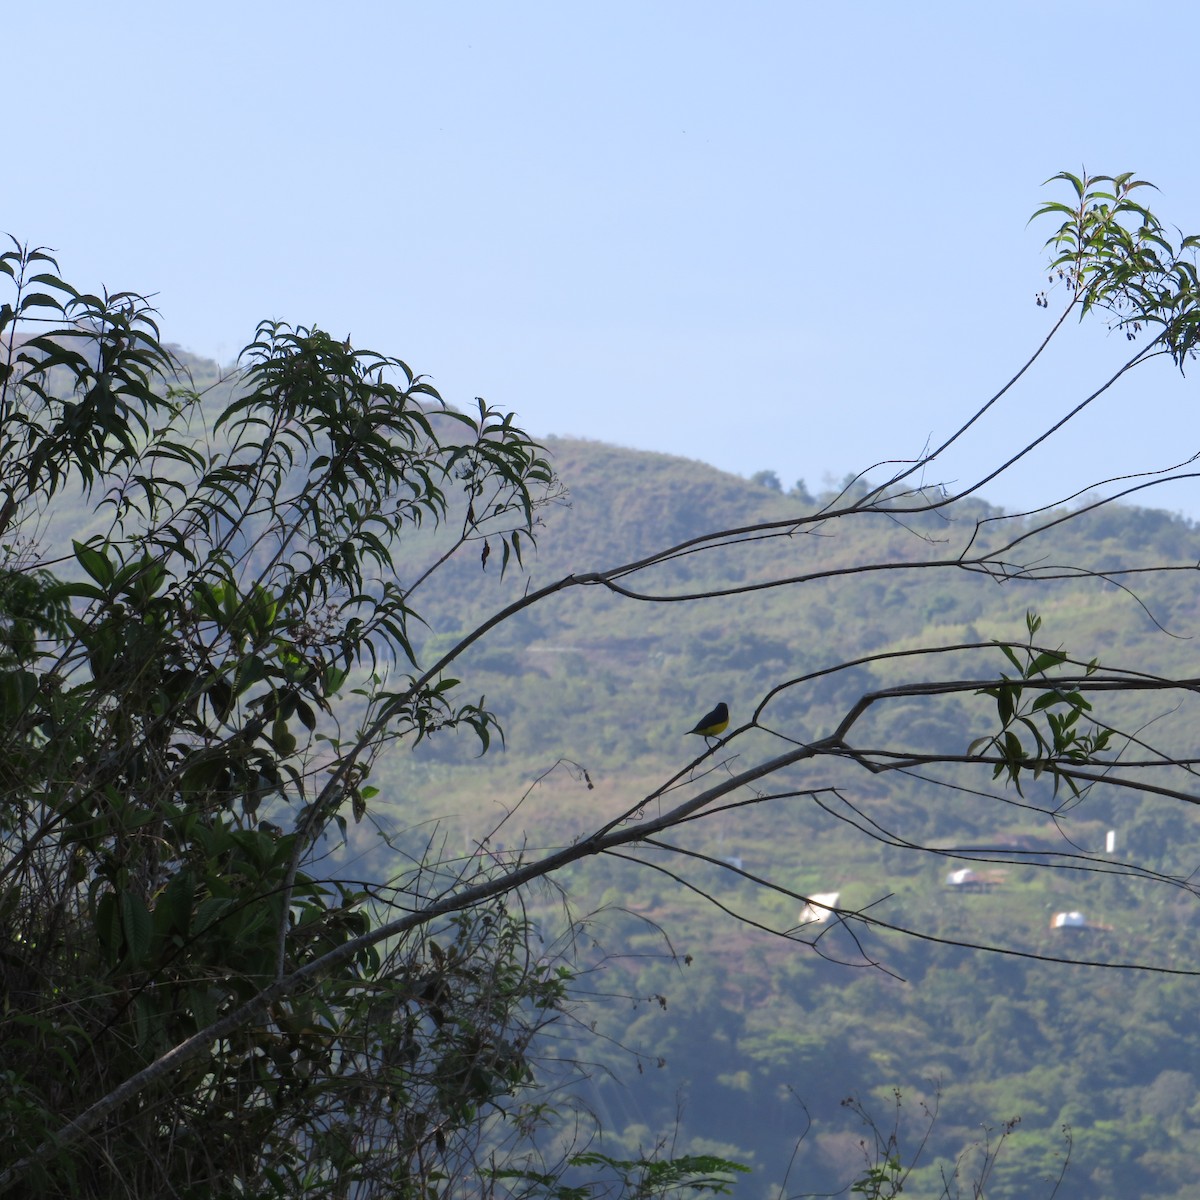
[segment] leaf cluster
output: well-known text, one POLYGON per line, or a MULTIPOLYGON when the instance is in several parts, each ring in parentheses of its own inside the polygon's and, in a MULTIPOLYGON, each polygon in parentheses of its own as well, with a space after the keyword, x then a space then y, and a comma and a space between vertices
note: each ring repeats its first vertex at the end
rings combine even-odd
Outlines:
MULTIPOLYGON (((1154 345, 1165 351, 1182 371, 1185 361, 1194 357, 1200 338, 1200 286, 1196 258, 1200 235, 1172 237, 1158 218, 1134 194, 1153 185, 1129 172, 1113 176, 1061 173, 1048 180, 1068 183, 1075 194, 1073 202, 1052 201, 1042 205, 1033 217, 1062 216, 1061 225, 1046 243, 1053 250, 1050 281, 1061 280, 1071 290, 1073 303, 1079 304, 1081 319, 1093 308, 1105 310, 1131 341, 1146 327, 1156 329, 1154 345)), ((1039 293, 1038 304, 1046 306, 1045 293, 1039 293)))
MULTIPOLYGON (((979 694, 995 700, 1000 731, 973 741, 968 748, 967 755, 984 754, 994 749, 999 757, 993 769, 993 778, 1004 776, 1022 796, 1021 774, 1028 772, 1035 781, 1045 772, 1052 781, 1055 796, 1063 782, 1077 798, 1081 790, 1065 766, 1095 765, 1112 740, 1113 730, 1100 726, 1085 732, 1080 728, 1080 720, 1093 710, 1077 680, 1057 681, 1046 673, 1069 662, 1065 651, 1037 649, 1031 641, 1041 627, 1041 618, 1030 611, 1026 618, 1030 643, 1020 647, 1001 643, 999 648, 1019 674, 1015 680, 1001 672, 999 683, 979 690, 979 694)), ((1084 681, 1096 673, 1097 661, 1093 660, 1084 667, 1084 681)))

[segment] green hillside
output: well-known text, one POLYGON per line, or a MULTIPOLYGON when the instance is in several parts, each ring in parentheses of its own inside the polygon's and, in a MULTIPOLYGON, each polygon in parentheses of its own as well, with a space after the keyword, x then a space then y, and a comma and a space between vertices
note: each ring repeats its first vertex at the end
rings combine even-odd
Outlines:
MULTIPOLYGON (((594 990, 627 999, 596 1000, 581 1016, 610 1035, 588 1097, 610 1135, 634 1152, 681 1117, 677 1150, 716 1150, 756 1165, 739 1195, 772 1196, 810 1119, 790 1172, 788 1194, 837 1190, 861 1167, 856 1120, 839 1102, 853 1092, 886 1118, 894 1086, 904 1090, 904 1152, 917 1149, 921 1099, 941 1089, 940 1115, 906 1195, 939 1196, 941 1172, 990 1126, 1021 1117, 991 1177, 989 1197, 1048 1196, 1066 1123, 1074 1136, 1069 1194, 1103 1197, 1190 1197, 1198 1161, 1192 1146, 1200 1119, 1200 1036, 1189 979, 972 952, 900 934, 871 934, 861 947, 834 924, 812 948, 777 936, 798 926, 802 896, 838 891, 842 905, 935 938, 1092 961, 1200 968, 1191 930, 1198 911, 1191 890, 1077 868, 1116 830, 1116 858, 1169 874, 1188 874, 1200 859, 1197 818, 1174 801, 1054 800, 1048 786, 1017 793, 946 792, 909 773, 877 777, 826 759, 771 785, 798 791, 689 826, 675 840, 687 850, 741 865, 741 877, 704 862, 669 864, 720 906, 651 866, 605 858, 564 881, 608 965, 594 990), (946 885, 949 871, 973 866, 988 876, 978 891, 946 885), (1053 914, 1079 911, 1093 928, 1050 929, 1053 914), (618 1045, 641 1052, 643 1070, 618 1045), (669 958, 658 925, 680 957, 669 958)), ((502 624, 454 668, 501 715, 505 750, 478 760, 466 739, 430 742, 377 764, 374 812, 399 847, 441 835, 467 855, 567 843, 681 769, 700 748, 681 735, 715 699, 728 699, 736 727, 776 685, 869 654, 1022 636, 1028 607, 1044 616, 1042 643, 1061 644, 1079 658, 1197 676, 1195 575, 1184 571, 1139 581, 1136 593, 1093 577, 1044 584, 913 565, 709 600, 655 603, 579 588, 502 624), (527 793, 531 783, 561 759, 570 760, 527 793)), ((422 610, 436 619, 426 649, 438 649, 528 587, 626 561, 712 529, 794 517, 814 506, 694 462, 576 440, 550 439, 549 447, 571 497, 550 511, 525 575, 465 561, 431 585, 422 610)), ((979 501, 911 525, 881 516, 687 557, 623 581, 635 592, 673 597, 865 562, 899 567, 943 557, 975 535, 1009 539, 1054 519, 1009 520, 979 501)), ((1189 522, 1154 510, 1106 507, 1031 538, 1016 553, 1039 568, 1197 562, 1200 534, 1189 522)), ((815 677, 780 694, 761 717, 763 726, 804 742, 822 735, 864 689, 923 678, 928 661, 896 659, 815 677)), ((885 709, 870 728, 881 744, 959 753, 995 719, 989 701, 912 702, 885 709)), ((1147 697, 1104 717, 1124 729, 1151 728, 1156 746, 1183 746, 1194 721, 1147 697)), ((942 675, 979 674, 979 655, 936 664, 942 675)), ((758 731, 729 748, 749 762, 770 737, 758 731)), ((360 849, 379 866, 388 852, 360 830, 360 849)), ((530 903, 549 929, 555 910, 530 903)), ((641 859, 666 867, 668 859, 648 848, 641 859)))
MULTIPOLYGON (((597 1114, 610 1150, 638 1155, 669 1134, 673 1153, 719 1153, 755 1166, 737 1194, 756 1197, 834 1192, 862 1173, 861 1125, 841 1101, 854 1094, 885 1123, 902 1089, 901 1157, 914 1155, 926 1131, 923 1104, 940 1109, 906 1196, 937 1197, 963 1151, 1020 1116, 989 1181, 993 1199, 1048 1196, 1071 1127, 1070 1194, 1116 1200, 1192 1196, 1200 1112, 1200 1024, 1191 1016, 1192 979, 1127 968, 1132 964, 1198 971, 1193 890, 1146 875, 1188 879, 1200 861, 1197 817, 1175 801, 1056 796, 1045 779, 1018 794, 942 770, 937 784, 916 771, 871 774, 848 759, 825 757, 773 777, 766 792, 674 831, 671 845, 579 864, 558 879, 566 894, 532 893, 524 901, 551 957, 568 944, 580 970, 577 1011, 545 1042, 548 1072, 578 1056, 588 1078, 563 1094, 597 1114), (814 923, 804 898, 827 894, 896 930, 814 923), (1055 914, 1079 912, 1087 927, 1050 928, 1055 914), (969 886, 947 883, 952 870, 977 870, 969 886), (1044 962, 1055 957, 1117 965, 1116 969, 1044 962)), ((386 878, 433 841, 451 866, 572 843, 682 772, 671 799, 787 745, 824 737, 863 692, 931 678, 990 678, 1008 666, 998 648, 912 656, 915 650, 1025 639, 1027 609, 1045 619, 1040 642, 1065 647, 1078 660, 1200 677, 1195 576, 1200 530, 1162 511, 1124 507, 1013 518, 979 500, 905 519, 883 514, 789 526, 835 503, 838 495, 787 495, 686 459, 555 437, 546 443, 569 494, 543 511, 538 544, 507 570, 473 552, 424 579, 436 545, 422 534, 409 541, 401 586, 414 586, 426 625, 415 632, 426 662, 524 592, 571 575, 615 567, 715 530, 778 521, 776 536, 717 544, 620 577, 625 596, 598 586, 566 590, 500 624, 455 663, 452 671, 501 718, 505 742, 482 759, 470 736, 442 733, 376 761, 369 818, 350 829, 357 878, 386 878), (756 726, 689 773, 702 744, 683 734, 717 699, 729 702, 734 729, 758 713, 756 726), (955 556, 982 545, 1007 546, 1004 572, 956 567, 955 556), (1119 571, 1169 562, 1182 570, 1128 577, 1119 571)), ((858 730, 860 744, 957 755, 996 724, 991 700, 967 696, 898 700, 874 709, 858 730)), ((1150 694, 1125 697, 1100 719, 1168 751, 1189 751, 1195 714, 1150 694)), ((96 532, 70 502, 56 500, 44 526, 48 544, 96 532)), ((188 365, 217 408, 231 385, 199 360, 188 365)))

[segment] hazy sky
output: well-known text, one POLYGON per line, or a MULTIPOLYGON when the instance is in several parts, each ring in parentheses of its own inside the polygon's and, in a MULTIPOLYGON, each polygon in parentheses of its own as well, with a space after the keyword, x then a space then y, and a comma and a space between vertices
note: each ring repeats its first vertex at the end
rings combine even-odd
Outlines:
MULTIPOLYGON (((480 395, 513 410, 534 434, 573 434, 693 457, 743 475, 766 468, 813 485, 882 459, 912 457, 999 385, 1037 343, 1058 310, 1036 308, 1049 229, 1025 224, 1055 171, 1136 172, 1160 185, 1152 204, 1168 224, 1200 230, 1200 157, 1195 150, 1195 55, 1200 5, 1180 3, 806 3, 263 3, 68 3, 7 5, 4 21, 8 148, 0 174, 0 230, 58 249, 64 274, 79 285, 155 292, 167 339, 228 362, 266 317, 319 325, 407 361, 456 402, 480 395)), ((1160 364, 1131 379, 986 497, 1013 508, 1046 501, 1103 476, 1161 466, 1199 451, 1197 368, 1186 379, 1160 364)), ((1128 348, 1098 322, 1070 329, 1054 360, 932 478, 965 480, 1087 393, 1128 348)), ((1200 516, 1200 487, 1191 482, 1158 492, 1156 504, 1200 516)))

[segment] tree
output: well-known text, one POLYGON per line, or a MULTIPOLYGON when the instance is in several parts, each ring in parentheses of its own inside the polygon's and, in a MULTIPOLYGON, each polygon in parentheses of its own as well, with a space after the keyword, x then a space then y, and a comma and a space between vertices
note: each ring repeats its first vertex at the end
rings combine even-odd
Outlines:
POLYGON ((782 492, 782 485, 776 472, 769 470, 761 470, 754 473, 750 476, 750 482, 776 492, 782 492))
MULTIPOLYGON (((474 419, 450 411, 402 363, 357 351, 317 331, 265 325, 247 352, 243 389, 213 414, 199 394, 161 389, 173 367, 140 300, 76 294, 42 252, 16 249, 3 260, 15 283, 4 378, 5 595, 3 878, 10 1146, 41 1141, 55 1116, 110 1089, 272 984, 370 930, 375 888, 310 872, 326 830, 363 816, 372 758, 393 740, 464 724, 487 746, 494 724, 483 703, 461 702, 440 670, 405 677, 417 569, 400 585, 389 569, 400 533, 446 527, 452 487, 465 501, 443 554, 495 546, 503 570, 555 486, 550 468, 521 430, 480 403, 474 419), (37 550, 22 531, 72 487, 105 523, 73 548, 61 582, 31 562, 37 550), (66 1039, 69 1070, 31 1093, 45 1055, 66 1039), (58 326, 23 338, 17 331, 48 312, 58 326), (206 430, 209 446, 185 438, 189 420, 206 430), (267 819, 281 799, 290 828, 267 819), (335 697, 352 688, 355 698, 334 714, 335 697)), ((318 1191, 324 1178, 375 1180, 395 1187, 452 1156, 452 1140, 476 1127, 479 1106, 523 1083, 529 1036, 560 999, 562 977, 527 960, 523 921, 500 902, 444 919, 412 945, 362 944, 312 986, 280 989, 251 1026, 230 1025, 166 1088, 122 1110, 99 1140, 116 1176, 135 1193, 274 1184, 294 1194, 318 1191)), ((105 1195, 116 1183, 60 1155, 45 1184, 105 1195)))
POLYGON ((807 504, 814 504, 814 498, 808 489, 803 478, 798 478, 790 492, 799 502, 807 504))
MULTIPOLYGON (((1046 566, 1039 549, 1072 514, 980 519, 957 545, 931 533, 941 515, 1021 457, 956 490, 915 485, 1033 364, 1072 313, 1102 312, 1136 344, 1128 361, 1099 390, 1028 439, 1026 454, 1130 370, 1163 356, 1183 370, 1198 342, 1196 237, 1174 242, 1138 197, 1141 180, 1060 175, 1075 196, 1038 210, 1062 221, 1049 243, 1067 303, 1042 348, 942 444, 873 485, 860 475, 817 509, 778 521, 710 532, 614 568, 573 574, 522 595, 428 658, 415 641, 422 585, 453 561, 473 555, 481 579, 519 568, 561 486, 540 446, 483 400, 470 415, 452 409, 400 360, 357 349, 316 329, 263 324, 229 389, 189 387, 139 296, 77 293, 46 252, 17 246, 0 259, 14 296, 0 311, 6 358, 0 370, 0 726, 3 793, 0 802, 0 960, 6 994, 0 1115, 11 1154, 0 1188, 149 1193, 410 1194, 481 1171, 549 1190, 559 1170, 485 1165, 548 1110, 535 1089, 534 1035, 569 1002, 570 968, 534 956, 520 905, 524 889, 594 854, 630 855, 682 880, 698 855, 676 836, 693 822, 802 795, 843 809, 871 835, 916 852, 921 846, 865 819, 829 772, 918 773, 938 787, 1011 788, 1048 809, 1090 790, 1160 794, 1194 804, 1193 759, 1161 751, 1122 722, 1120 702, 1149 693, 1191 694, 1197 683, 1109 665, 1044 644, 1032 613, 1024 643, 967 642, 861 655, 775 684, 747 720, 652 792, 546 854, 455 863, 438 844, 395 880, 355 880, 333 853, 371 807, 371 768, 388 748, 468 729, 485 754, 500 731, 485 701, 447 673, 470 646, 557 594, 580 588, 658 604, 896 571, 951 572, 1049 587, 1087 565, 1046 566), (734 546, 765 547, 855 521, 879 521, 922 539, 928 555, 787 571, 696 593, 657 590, 656 569, 734 546), (855 678, 832 729, 807 742, 787 723, 791 698, 855 678), (900 704, 961 713, 960 747, 914 745, 886 714, 900 704), (37 532, 64 496, 79 497, 89 518, 64 557, 37 532)), ((835 913, 869 958, 868 934, 889 924, 866 909, 835 913)), ((1151 563, 1094 574, 1121 587, 1184 564, 1151 563)), ((722 1164, 697 1161, 666 1178, 707 1180, 722 1164)), ((1114 864, 1080 855, 1076 867, 1110 871, 1114 864)), ((821 946, 826 935, 799 930, 785 935, 821 946)), ((1130 481, 1125 496, 1173 475, 1130 481)), ((781 882, 754 880, 803 905, 781 882)), ((916 927, 915 938, 954 940, 916 927)))

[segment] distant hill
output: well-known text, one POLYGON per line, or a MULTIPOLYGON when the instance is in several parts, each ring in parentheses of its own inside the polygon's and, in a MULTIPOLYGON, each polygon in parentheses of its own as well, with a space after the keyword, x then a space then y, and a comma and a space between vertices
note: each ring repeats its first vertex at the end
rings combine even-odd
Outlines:
MULTIPOLYGON (((677 1149, 730 1153, 761 1169, 737 1194, 773 1197, 809 1115, 813 1122, 792 1166, 791 1191, 834 1191, 854 1176, 859 1133, 839 1101, 855 1091, 884 1118, 893 1085, 908 1091, 907 1150, 915 1151, 918 1102, 943 1089, 939 1122, 906 1195, 940 1197, 940 1176, 986 1124, 1023 1118, 988 1188, 995 1200, 1048 1196, 1066 1122, 1076 1138, 1068 1193, 1106 1200, 1189 1196, 1200 1161, 1200 1029, 1189 982, 982 955, 899 937, 869 938, 868 949, 893 975, 863 967, 859 951, 835 925, 824 936, 825 958, 746 926, 655 870, 610 860, 575 869, 564 881, 580 912, 611 904, 662 926, 690 968, 654 961, 660 943, 633 919, 597 917, 588 928, 627 969, 603 977, 621 996, 666 996, 668 1008, 599 1002, 587 1011, 617 1045, 636 1046, 666 1065, 638 1075, 618 1050, 605 1055, 589 1101, 631 1153, 648 1130, 669 1128, 684 1105, 677 1149)), ((1200 605, 1193 571, 1139 580, 1137 598, 1120 586, 1087 578, 1042 585, 949 569, 867 573, 723 599, 652 604, 590 589, 563 594, 499 627, 454 668, 503 718, 506 750, 479 761, 465 739, 431 743, 378 764, 376 814, 394 834, 416 830, 413 851, 436 827, 467 855, 512 811, 487 845, 490 854, 569 841, 682 767, 696 748, 682 732, 718 698, 729 700, 736 726, 777 683, 872 652, 1022 636, 1028 607, 1044 615, 1043 641, 1112 663, 1200 676, 1200 605), (571 760, 523 798, 532 781, 561 758, 571 760)), ((798 792, 681 830, 671 841, 780 884, 799 896, 838 891, 841 903, 937 937, 1096 960, 1200 966, 1194 940, 1197 899, 1188 891, 1071 869, 1074 853, 1103 851, 1107 829, 1116 829, 1117 856, 1180 875, 1200 866, 1199 820, 1176 803, 1082 798, 1051 819, 998 788, 1000 799, 933 789, 916 774, 874 778, 829 763, 775 782, 798 792), (947 878, 980 850, 993 859, 985 887, 958 889, 947 878), (1060 912, 1081 914, 1086 927, 1051 926, 1060 912), (806 789, 830 787, 819 805, 806 789)), ((423 600, 434 650, 529 586, 620 563, 711 530, 812 512, 812 505, 690 460, 553 437, 546 442, 570 492, 570 504, 548 511, 535 557, 505 580, 468 558, 433 584, 423 600)), ((945 555, 1001 511, 976 500, 913 524, 880 517, 686 558, 622 582, 636 591, 671 596, 857 562, 907 564, 945 555)), ((1109 505, 1021 545, 1022 562, 1101 567, 1200 561, 1200 532, 1188 521, 1154 510, 1109 505)), ((920 676, 920 666, 858 667, 791 689, 769 708, 765 723, 793 738, 813 739, 867 687, 920 676)), ((891 708, 872 727, 880 743, 960 752, 993 718, 982 704, 914 704, 891 708)), ((785 931, 799 920, 800 903, 709 867, 644 852, 757 924, 785 931)), ((1121 707, 1122 728, 1151 730, 1155 745, 1189 748, 1196 717, 1146 700, 1121 707)), ((738 743, 745 762, 765 746, 763 737, 738 743)), ((1029 801, 1051 806, 1050 790, 1034 788, 1029 801)))
MULTIPOLYGON (((1049 584, 997 580, 978 572, 944 569, 876 571, 711 600, 659 603, 616 597, 598 588, 571 591, 505 623, 460 661, 472 688, 484 691, 504 716, 509 758, 564 754, 652 762, 679 756, 678 735, 717 698, 728 698, 738 722, 778 682, 869 653, 975 640, 1024 637, 1024 612, 1033 606, 1045 617, 1045 638, 1080 655, 1175 671, 1200 660, 1187 639, 1200 623, 1200 607, 1191 574, 1139 580, 1138 600, 1120 587, 1093 578, 1049 584), (1180 637, 1165 637, 1155 619, 1180 637)), ((567 575, 616 566, 709 531, 806 514, 833 496, 807 503, 690 460, 573 439, 550 438, 545 443, 570 492, 569 502, 547 510, 536 553, 505 579, 470 555, 427 586, 421 612, 431 623, 431 648, 440 648, 521 592, 567 575)), ((659 596, 693 595, 724 586, 747 586, 819 569, 878 563, 892 568, 953 555, 985 517, 997 524, 1001 511, 973 500, 939 515, 899 521, 882 516, 802 528, 792 536, 694 553, 621 581, 634 592, 659 596)), ((1155 510, 1109 506, 1030 539, 1013 554, 1025 562, 1113 568, 1151 562, 1193 563, 1200 558, 1200 534, 1190 522, 1155 510)), ((862 671, 801 688, 783 704, 783 715, 802 712, 809 735, 865 680, 862 671)))
MULTIPOLYGON (((1081 797, 1050 817, 1051 792, 944 791, 913 772, 878 777, 830 760, 771 782, 772 795, 676 831, 671 842, 702 860, 653 850, 578 866, 560 880, 577 915, 596 914, 575 942, 583 962, 604 963, 578 990, 612 998, 582 1007, 579 1029, 595 1023, 608 1042, 585 1036, 575 1049, 596 1064, 587 1101, 602 1117, 606 1133, 635 1155, 680 1120, 674 1153, 727 1153, 761 1169, 736 1195, 770 1197, 792 1161, 788 1194, 837 1191, 861 1168, 860 1129, 839 1102, 856 1092, 885 1119, 893 1086, 907 1092, 902 1153, 915 1149, 921 1100, 942 1091, 940 1118, 906 1196, 940 1197, 940 1174, 986 1125, 1023 1118, 986 1192, 994 1200, 1048 1197, 1066 1123, 1076 1138, 1065 1193, 1097 1200, 1183 1200, 1200 1170, 1200 1038, 1194 980, 985 955, 898 934, 869 934, 863 951, 832 921, 815 951, 767 932, 795 930, 808 895, 838 893, 840 904, 936 938, 1102 962, 1144 962, 1199 970, 1196 894, 1120 873, 1121 857, 1180 877, 1200 868, 1200 820, 1176 802, 1081 797), (1079 853, 1101 854, 1110 828, 1117 835, 1113 873, 1080 870, 1079 853), (977 886, 959 887, 949 876, 964 865, 978 870, 977 886), (621 1046, 644 1052, 640 1073, 621 1046), (680 957, 664 957, 663 928, 680 957)), ((718 699, 728 701, 737 727, 777 685, 874 653, 1023 636, 1027 608, 1044 616, 1043 641, 1115 664, 1200 677, 1200 602, 1194 569, 1138 578, 1136 589, 1085 577, 1043 584, 918 563, 951 557, 971 539, 1031 534, 1014 553, 1024 564, 1113 570, 1164 561, 1192 568, 1200 561, 1200 529, 1162 511, 1110 505, 1033 536, 1035 525, 974 499, 935 515, 831 523, 690 555, 623 578, 624 587, 660 601, 615 596, 598 587, 570 589, 500 625, 455 663, 453 673, 500 715, 506 742, 482 759, 468 736, 438 735, 375 764, 370 817, 350 830, 363 878, 378 878, 433 839, 448 845, 451 864, 566 843, 628 808, 701 749, 684 731, 718 699), (779 589, 754 585, 834 567, 850 573, 779 589), (722 599, 680 599, 730 585, 751 589, 722 599)), ((805 516, 833 498, 788 495, 697 462, 576 439, 545 439, 570 498, 549 508, 523 571, 467 554, 417 592, 425 651, 436 654, 531 586, 628 562, 707 532, 805 516)), ((926 677, 931 665, 910 658, 819 675, 776 696, 756 732, 729 747, 736 767, 780 744, 774 734, 805 742, 823 734, 864 689, 926 677)), ((994 719, 985 700, 891 705, 863 727, 872 744, 960 752, 994 719)), ((1116 710, 1122 726, 1164 747, 1194 748, 1196 712, 1136 698, 1116 710)), ((935 669, 969 678, 1006 667, 998 651, 988 659, 946 656, 935 669)), ((561 914, 559 900, 529 895, 526 913, 549 940, 561 914)), ((48 516, 59 540, 87 531, 65 500, 48 516)), ((401 583, 428 565, 429 542, 415 537, 401 583)), ((228 389, 211 363, 187 361, 198 385, 228 389)), ((569 1022, 553 1053, 572 1053, 569 1022)))

